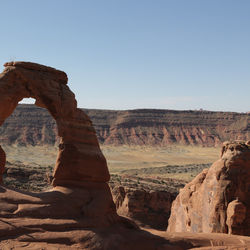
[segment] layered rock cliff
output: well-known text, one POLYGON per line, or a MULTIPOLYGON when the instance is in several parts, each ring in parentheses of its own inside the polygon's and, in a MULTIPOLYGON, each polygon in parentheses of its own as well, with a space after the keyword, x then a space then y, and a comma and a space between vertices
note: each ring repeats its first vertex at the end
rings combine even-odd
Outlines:
MULTIPOLYGON (((110 144, 119 145, 123 144, 132 145, 152 145, 165 146, 173 143, 209 146, 216 146, 227 140, 248 140, 250 137, 250 114, 244 113, 222 112, 198 111, 184 111, 162 110, 147 109, 120 111, 83 109, 91 119, 96 130, 98 139, 101 144, 110 144)), ((55 122, 46 110, 32 105, 23 105, 18 106, 12 115, 5 122, 0 129, 0 143, 4 144, 20 144, 25 145, 29 144, 33 145, 54 144, 58 141, 56 133, 57 130, 55 122)))

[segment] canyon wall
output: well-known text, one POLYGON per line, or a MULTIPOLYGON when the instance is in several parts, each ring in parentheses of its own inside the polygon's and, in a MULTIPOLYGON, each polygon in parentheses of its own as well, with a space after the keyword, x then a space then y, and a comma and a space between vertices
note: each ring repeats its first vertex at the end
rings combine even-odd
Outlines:
MULTIPOLYGON (((105 110, 83 109, 91 119, 96 130, 98 139, 101 144, 128 145, 152 145, 163 146, 175 143, 187 145, 218 146, 224 141, 231 140, 246 140, 250 138, 250 113, 221 112, 201 111, 183 111, 165 110, 147 109, 119 111, 111 110, 105 110)), ((44 109, 31 105, 23 104, 18 106, 12 115, 5 122, 0 129, 0 144, 40 145, 49 144, 54 145, 57 141, 57 131, 55 122, 48 112, 44 109)))

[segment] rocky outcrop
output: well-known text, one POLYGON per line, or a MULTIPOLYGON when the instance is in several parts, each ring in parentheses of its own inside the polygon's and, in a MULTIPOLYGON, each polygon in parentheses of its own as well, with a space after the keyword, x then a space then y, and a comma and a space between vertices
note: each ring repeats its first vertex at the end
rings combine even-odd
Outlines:
POLYGON ((54 172, 54 178, 53 182, 55 186, 59 184, 85 181, 106 182, 109 180, 109 173, 107 167, 106 161, 99 147, 95 131, 89 118, 82 110, 77 108, 77 103, 73 94, 67 85, 67 76, 64 72, 56 70, 52 68, 36 64, 24 62, 5 63, 5 69, 0 76, 0 125, 2 125, 7 117, 11 115, 20 100, 31 97, 36 100, 36 105, 47 109, 56 122, 60 139, 59 150, 56 164, 54 172))
MULTIPOLYGON (((114 222, 122 225, 123 219, 117 215, 109 187, 107 182, 110 178, 105 158, 102 153, 99 146, 95 131, 89 118, 82 110, 78 109, 74 95, 67 85, 67 77, 65 73, 52 68, 37 64, 24 62, 14 62, 10 63, 6 63, 4 71, 0 75, 0 126, 4 121, 11 114, 16 107, 19 101, 26 97, 33 97, 36 101, 36 105, 44 107, 48 110, 56 122, 60 139, 58 155, 54 170, 52 183, 54 187, 49 191, 41 193, 25 193, 0 186, 0 238, 24 235, 30 232, 40 233, 39 238, 45 230, 51 231, 60 230, 64 227, 73 228, 81 228, 85 227, 96 228, 113 225, 114 222)), ((132 222, 126 222, 130 227, 134 227, 132 222)), ((2 168, 0 174, 4 173, 2 168)))
MULTIPOLYGON (((191 145, 216 146, 227 140, 247 140, 250 136, 250 114, 242 113, 199 111, 182 111, 146 109, 121 111, 84 109, 84 111, 91 119, 96 130, 98 139, 101 144, 112 145, 119 145, 123 144, 132 145, 152 145, 163 146, 175 143, 191 145)), ((56 123, 46 109, 39 108, 34 105, 19 105, 13 113, 0 128, 0 144, 40 145, 57 143, 57 130, 56 123)))
POLYGON ((113 197, 117 210, 118 214, 123 216, 128 217, 137 222, 141 226, 146 227, 148 226, 152 228, 163 230, 167 228, 171 207, 172 202, 176 196, 175 195, 165 191, 147 191, 143 189, 137 189, 129 188, 121 186, 115 186, 112 190, 113 197))
POLYGON ((250 236, 250 160, 250 149, 249 142, 225 142, 222 147, 221 158, 217 161, 208 169, 203 170, 196 178, 182 189, 172 205, 171 214, 169 221, 168 232, 192 232, 197 233, 201 232, 208 233, 213 232, 238 234, 250 236))

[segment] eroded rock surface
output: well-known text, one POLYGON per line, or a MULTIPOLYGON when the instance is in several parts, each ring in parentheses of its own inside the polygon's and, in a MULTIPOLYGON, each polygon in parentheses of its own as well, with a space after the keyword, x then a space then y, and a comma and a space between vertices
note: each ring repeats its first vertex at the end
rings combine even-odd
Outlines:
POLYGON ((67 75, 63 72, 52 68, 37 64, 25 62, 13 62, 5 64, 5 68, 0 77, 0 125, 2 125, 5 119, 13 112, 17 105, 22 99, 31 97, 36 99, 36 105, 47 109, 55 120, 56 122, 60 139, 59 151, 55 168, 53 184, 55 185, 67 183, 72 183, 72 181, 83 181, 106 182, 110 179, 105 158, 100 150, 95 131, 89 118, 82 110, 77 108, 77 103, 73 94, 67 85, 67 75))
MULTIPOLYGON (((56 121, 60 140, 58 156, 54 170, 52 183, 54 187, 49 191, 41 193, 35 193, 23 192, 0 186, 0 238, 23 237, 30 232, 40 234, 30 241, 37 241, 48 230, 51 234, 64 229, 68 231, 74 229, 107 227, 117 224, 122 226, 136 228, 133 223, 118 216, 113 202, 111 193, 107 182, 110 177, 105 158, 101 152, 95 131, 89 118, 82 110, 78 109, 74 95, 67 85, 67 76, 64 72, 38 64, 23 62, 5 63, 5 69, 0 75, 0 126, 13 111, 21 99, 29 97, 36 99, 36 105, 47 108, 56 121)), ((0 151, 2 156, 0 160, 0 177, 3 173, 5 160, 4 152, 0 151)))
POLYGON ((185 186, 180 192, 173 204, 169 221, 168 232, 192 232, 197 233, 201 232, 208 233, 212 232, 240 234, 250 236, 250 151, 249 142, 246 143, 237 141, 239 142, 225 142, 222 147, 221 158, 217 161, 208 169, 203 170, 196 178, 185 186))
POLYGON ((144 227, 149 227, 162 230, 166 230, 170 213, 171 207, 172 202, 176 196, 175 195, 165 191, 147 191, 143 189, 137 189, 129 188, 121 186, 115 186, 112 190, 113 197, 117 210, 118 214, 132 219, 140 225, 144 227))

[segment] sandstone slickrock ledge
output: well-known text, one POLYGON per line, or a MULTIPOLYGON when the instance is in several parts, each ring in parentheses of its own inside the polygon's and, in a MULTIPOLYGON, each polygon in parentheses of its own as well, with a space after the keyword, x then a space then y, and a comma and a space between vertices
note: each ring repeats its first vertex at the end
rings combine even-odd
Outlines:
POLYGON ((14 110, 19 102, 24 98, 33 97, 36 101, 36 105, 47 109, 55 120, 56 122, 60 139, 59 151, 55 168, 53 182, 55 186, 62 183, 82 181, 107 182, 110 178, 105 158, 100 150, 95 131, 89 118, 82 110, 77 108, 77 103, 73 94, 67 85, 67 75, 63 72, 52 68, 37 64, 25 62, 13 62, 4 64, 6 67, 0 77, 0 126, 4 121, 14 110))
POLYGON ((238 141, 234 142, 225 142, 223 145, 220 159, 213 164, 210 168, 205 170, 183 188, 172 205, 168 228, 166 232, 191 232, 198 233, 202 232, 207 233, 229 233, 250 236, 250 149, 249 142, 243 142, 238 141))

